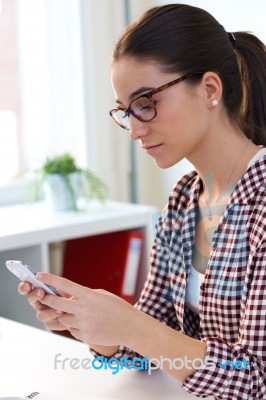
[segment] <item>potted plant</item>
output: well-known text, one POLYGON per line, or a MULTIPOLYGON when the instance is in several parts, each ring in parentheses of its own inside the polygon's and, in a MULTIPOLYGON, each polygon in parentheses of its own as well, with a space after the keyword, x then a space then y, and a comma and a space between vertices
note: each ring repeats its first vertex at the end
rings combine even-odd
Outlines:
POLYGON ((46 200, 51 203, 53 209, 58 210, 78 210, 77 202, 80 196, 82 196, 90 199, 94 198, 103 201, 106 197, 106 187, 102 180, 89 170, 78 167, 74 158, 70 153, 63 153, 65 154, 47 157, 43 165, 37 173, 38 174, 34 184, 34 200, 38 199, 43 189, 46 200))

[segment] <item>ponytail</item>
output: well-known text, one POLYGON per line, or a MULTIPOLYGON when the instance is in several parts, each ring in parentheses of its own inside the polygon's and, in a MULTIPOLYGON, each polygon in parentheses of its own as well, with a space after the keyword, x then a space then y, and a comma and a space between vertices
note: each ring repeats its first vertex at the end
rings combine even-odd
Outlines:
POLYGON ((258 145, 266 145, 266 46, 255 36, 246 32, 235 32, 234 35, 235 39, 234 46, 242 80, 243 94, 242 106, 241 106, 239 119, 241 128, 252 142, 258 145))

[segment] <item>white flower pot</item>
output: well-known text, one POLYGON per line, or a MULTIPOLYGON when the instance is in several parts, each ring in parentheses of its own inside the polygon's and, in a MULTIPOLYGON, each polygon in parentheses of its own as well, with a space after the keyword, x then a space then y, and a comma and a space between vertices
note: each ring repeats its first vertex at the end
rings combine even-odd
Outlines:
POLYGON ((50 205, 52 209, 57 211, 72 210, 77 210, 77 200, 79 196, 81 184, 81 176, 79 172, 68 174, 66 177, 59 174, 50 174, 45 177, 44 185, 44 189, 45 201, 50 205))

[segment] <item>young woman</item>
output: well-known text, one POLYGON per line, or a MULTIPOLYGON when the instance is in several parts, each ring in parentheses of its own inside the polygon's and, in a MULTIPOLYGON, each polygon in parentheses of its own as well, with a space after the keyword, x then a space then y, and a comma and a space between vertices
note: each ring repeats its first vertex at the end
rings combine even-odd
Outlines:
POLYGON ((181 368, 172 368, 168 362, 163 364, 164 370, 183 382, 183 388, 199 397, 213 396, 217 399, 251 400, 266 399, 266 201, 265 197, 266 177, 266 135, 266 57, 264 44, 252 34, 241 32, 229 33, 209 14, 202 9, 180 4, 171 4, 148 10, 141 18, 127 28, 115 47, 111 67, 112 79, 117 105, 110 113, 115 122, 128 131, 132 140, 137 140, 160 168, 168 168, 186 157, 196 169, 178 181, 169 197, 169 201, 157 224, 156 235, 151 256, 151 268, 140 299, 134 307, 108 292, 86 288, 62 278, 43 273, 39 274, 41 280, 60 289, 67 294, 65 298, 46 295, 40 290, 31 291, 30 284, 21 284, 19 288, 21 294, 28 293, 29 301, 37 312, 37 318, 53 329, 68 329, 72 335, 90 345, 97 354, 119 357, 124 355, 132 359, 141 355, 151 358, 186 359, 190 362, 181 368), (199 369, 193 360, 200 360, 199 369))

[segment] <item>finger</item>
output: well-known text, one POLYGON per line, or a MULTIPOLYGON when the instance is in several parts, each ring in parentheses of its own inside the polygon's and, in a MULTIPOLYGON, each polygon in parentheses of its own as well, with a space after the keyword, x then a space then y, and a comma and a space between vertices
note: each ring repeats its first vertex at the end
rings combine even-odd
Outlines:
POLYGON ((62 312, 53 309, 49 309, 45 308, 47 309, 39 310, 36 314, 36 316, 39 321, 42 322, 46 323, 54 319, 57 319, 61 314, 62 316, 62 312))
POLYGON ((83 336, 80 330, 79 330, 75 328, 69 328, 68 330, 74 338, 79 339, 77 340, 83 341, 82 336, 83 338, 83 336))
POLYGON ((48 329, 53 330, 62 331, 67 330, 66 327, 61 324, 58 320, 59 319, 53 319, 44 324, 48 329))
POLYGON ((38 272, 36 275, 37 279, 44 283, 52 286, 55 287, 61 291, 77 298, 80 296, 80 291, 83 287, 80 285, 65 278, 55 275, 47 273, 42 272, 38 272))
POLYGON ((58 320, 62 325, 66 327, 66 329, 73 328, 77 328, 76 324, 76 320, 74 315, 66 313, 62 313, 59 317, 58 315, 58 320))
POLYGON ((19 294, 23 295, 27 295, 32 289, 32 287, 30 283, 26 282, 21 282, 18 287, 18 290, 19 294))
POLYGON ((60 297, 46 294, 40 301, 40 303, 51 308, 55 310, 59 310, 70 314, 75 314, 77 308, 76 304, 77 302, 73 297, 69 298, 60 297))
POLYGON ((28 295, 28 300, 31 306, 34 307, 45 295, 45 291, 43 289, 37 288, 39 289, 32 290, 28 295))
POLYGON ((59 291, 61 296, 65 298, 69 298, 72 297, 73 299, 73 296, 66 292, 58 289, 58 291, 59 291))

